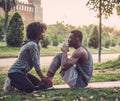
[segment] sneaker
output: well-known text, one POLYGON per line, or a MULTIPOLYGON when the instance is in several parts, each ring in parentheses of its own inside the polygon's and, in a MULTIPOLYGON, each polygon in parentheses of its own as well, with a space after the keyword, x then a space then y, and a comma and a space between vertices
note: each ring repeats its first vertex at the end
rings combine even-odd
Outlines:
POLYGON ((40 91, 53 89, 55 88, 53 86, 48 84, 49 83, 41 82, 41 85, 36 86, 34 91, 32 92, 35 93, 40 92, 40 91))
POLYGON ((14 91, 14 87, 12 86, 10 82, 12 81, 8 78, 6 78, 3 89, 5 93, 6 93, 14 91))
POLYGON ((52 84, 49 84, 45 82, 42 81, 42 85, 44 89, 53 89, 54 88, 52 82, 50 83, 52 84))

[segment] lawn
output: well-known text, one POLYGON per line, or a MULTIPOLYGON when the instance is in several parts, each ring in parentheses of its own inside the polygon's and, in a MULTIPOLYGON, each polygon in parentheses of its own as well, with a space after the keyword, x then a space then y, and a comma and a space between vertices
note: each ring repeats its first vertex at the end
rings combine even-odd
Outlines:
MULTIPOLYGON (((14 92, 7 94, 3 93, 2 86, 3 88, 4 81, 6 77, 6 74, 0 74, 0 101, 120 101, 120 88, 87 88, 83 89, 79 88, 80 89, 58 89, 42 91, 34 93, 27 94, 19 92, 14 92)), ((116 81, 120 80, 120 58, 117 59, 117 60, 105 62, 106 63, 98 63, 94 64, 94 71, 93 76, 90 82, 97 82, 112 81, 116 81)), ((63 84, 64 82, 61 78, 58 71, 55 76, 54 80, 54 84, 63 84)), ((47 69, 46 68, 42 69, 45 75, 47 71, 47 69)), ((34 70, 30 72, 35 75, 36 74, 34 70)))
MULTIPOLYGON (((5 57, 17 57, 19 53, 20 49, 20 47, 10 47, 6 46, 6 43, 4 42, 0 42, 0 58, 5 57)), ((60 50, 61 48, 61 46, 56 46, 58 47, 52 46, 49 45, 48 48, 42 48, 41 51, 41 55, 48 55, 46 56, 50 55, 54 55, 62 50, 60 50)), ((120 53, 120 47, 110 47, 109 49, 103 48, 102 48, 101 52, 104 53, 120 53)), ((89 48, 90 52, 93 54, 97 54, 98 53, 98 49, 89 48)), ((73 48, 72 50, 71 48, 69 53, 70 55, 73 51, 73 48)))
MULTIPOLYGON (((0 74, 0 101, 120 101, 120 88, 90 88, 80 89, 82 88, 76 89, 60 89, 41 91, 36 93, 26 94, 19 92, 14 92, 7 94, 3 93, 3 89, 4 81, 7 76, 6 74, 0 74)), ((117 59, 117 60, 105 62, 106 63, 98 63, 94 64, 94 67, 93 76, 90 82, 97 82, 112 81, 116 81, 120 80, 120 58, 117 59)), ((19 52, 20 48, 16 47, 10 47, 6 46, 6 43, 2 42, 0 42, 0 57, 17 57, 19 52)), ((60 46, 56 47, 50 46, 49 45, 47 49, 43 48, 42 47, 41 54, 42 55, 53 55, 60 51, 60 46)), ((120 47, 112 47, 108 49, 102 49, 102 53, 120 53, 120 47)), ((55 76, 53 81, 54 83, 54 85, 60 84, 64 84, 66 82, 64 82, 59 74, 59 71, 58 71, 55 76)), ((98 53, 98 49, 91 49, 93 48, 89 49, 92 53, 98 53)), ((46 75, 47 70, 48 69, 44 68, 42 70, 46 75)), ((35 71, 34 70, 30 72, 37 76, 35 71)), ((74 49, 70 49, 70 55, 73 50, 74 49)))
POLYGON ((82 89, 78 88, 80 89, 64 89, 54 90, 42 91, 37 93, 25 94, 17 92, 16 92, 9 94, 1 94, 0 97, 0 101, 120 101, 120 88, 110 88, 94 89, 90 88, 82 89))

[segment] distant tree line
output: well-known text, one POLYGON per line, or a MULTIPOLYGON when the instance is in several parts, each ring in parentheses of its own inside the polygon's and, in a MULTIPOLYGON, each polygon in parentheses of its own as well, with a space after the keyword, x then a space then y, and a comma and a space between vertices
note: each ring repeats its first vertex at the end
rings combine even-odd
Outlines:
MULTIPOLYGON (((42 47, 47 48, 48 45, 58 46, 60 44, 66 41, 69 35, 70 31, 74 29, 78 29, 82 31, 84 36, 83 39, 83 45, 87 46, 88 47, 98 48, 99 47, 98 42, 98 33, 99 33, 98 29, 98 25, 94 25, 92 24, 87 26, 77 27, 68 24, 64 24, 64 22, 56 22, 56 24, 48 25, 48 29, 46 34, 46 38, 45 39, 41 41, 42 47)), ((25 39, 24 24, 22 20, 22 18, 19 13, 16 13, 11 17, 8 16, 9 11, 15 7, 16 7, 17 1, 18 0, 1 0, 0 3, 0 7, 3 8, 3 9, 5 13, 5 18, 1 18, 0 16, 0 41, 6 41, 8 46, 17 46, 17 47, 21 46, 22 42, 25 39)), ((116 46, 116 45, 120 46, 120 31, 113 29, 115 28, 110 27, 102 26, 102 47, 104 47, 108 48, 111 46, 116 46)), ((102 12, 102 16, 103 14, 105 18, 108 18, 112 13, 113 15, 113 11, 115 8, 118 15, 119 17, 120 13, 120 0, 101 0, 102 12)), ((97 14, 99 10, 98 8, 99 6, 99 0, 88 0, 87 4, 85 5, 88 6, 91 10, 95 10, 97 14)), ((99 18, 99 15, 98 16, 99 18)))
MULTIPOLYGON (((96 25, 92 24, 87 26, 85 25, 81 27, 81 26, 76 27, 68 24, 64 24, 64 22, 57 22, 56 24, 48 25, 48 28, 46 34, 46 38, 43 40, 41 42, 43 48, 47 48, 48 45, 58 46, 58 45, 63 43, 63 42, 67 41, 67 39, 71 30, 76 29, 81 30, 83 33, 83 45, 84 45, 88 47, 94 48, 98 48, 98 35, 99 31, 98 29, 98 25, 96 25)), ((26 39, 24 35, 25 34, 24 29, 24 25, 21 17, 19 13, 15 13, 11 18, 9 21, 9 23, 8 30, 6 36, 7 34, 7 39, 6 39, 8 47, 9 46, 20 46, 22 42, 26 39)), ((120 46, 120 31, 117 30, 111 27, 102 26, 102 47, 109 48, 111 46, 116 46, 116 45, 120 46)), ((3 41, 4 29, 3 30, 4 22, 4 18, 0 17, 0 41, 3 41)))

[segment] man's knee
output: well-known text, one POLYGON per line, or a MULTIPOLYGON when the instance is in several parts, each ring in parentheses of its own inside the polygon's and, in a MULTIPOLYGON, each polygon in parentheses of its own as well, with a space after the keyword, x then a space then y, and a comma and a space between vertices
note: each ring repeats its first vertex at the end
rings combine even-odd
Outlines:
POLYGON ((56 65, 57 67, 61 65, 62 53, 57 53, 59 54, 56 54, 52 62, 52 64, 56 65))
POLYGON ((62 57, 62 53, 58 53, 57 55, 56 53, 55 59, 59 59, 61 62, 62 57))
POLYGON ((48 71, 54 73, 55 73, 58 68, 60 67, 61 63, 62 53, 58 53, 60 54, 56 54, 56 55, 53 59, 51 63, 48 71))

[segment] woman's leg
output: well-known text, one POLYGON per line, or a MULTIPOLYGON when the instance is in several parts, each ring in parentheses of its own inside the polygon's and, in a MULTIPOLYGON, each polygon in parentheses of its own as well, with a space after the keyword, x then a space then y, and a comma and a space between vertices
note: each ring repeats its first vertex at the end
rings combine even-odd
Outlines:
POLYGON ((41 82, 38 78, 33 75, 29 73, 28 72, 27 76, 34 86, 37 86, 41 84, 41 82))
POLYGON ((33 92, 34 88, 34 86, 27 76, 21 73, 17 73, 19 72, 15 73, 12 73, 8 74, 8 75, 11 80, 11 84, 18 89, 27 93, 29 93, 33 92))
POLYGON ((34 86, 34 90, 38 90, 47 89, 47 85, 46 87, 47 83, 41 81, 36 77, 33 75, 29 73, 28 72, 27 76, 34 86))

